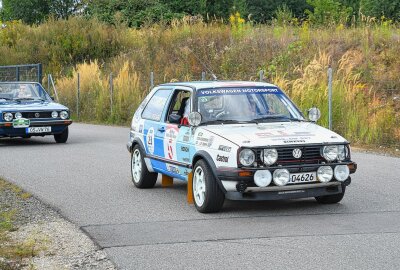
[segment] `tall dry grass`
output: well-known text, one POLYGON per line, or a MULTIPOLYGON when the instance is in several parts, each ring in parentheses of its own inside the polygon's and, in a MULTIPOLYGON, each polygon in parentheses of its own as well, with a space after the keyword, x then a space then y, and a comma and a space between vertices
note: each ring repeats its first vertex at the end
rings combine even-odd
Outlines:
MULTIPOLYGON (((400 65, 400 29, 393 24, 367 21, 360 27, 345 28, 342 24, 328 29, 311 27, 306 23, 296 26, 283 24, 274 26, 249 24, 235 19, 230 25, 219 22, 205 23, 200 19, 175 21, 169 26, 159 24, 137 29, 129 29, 122 25, 109 26, 95 20, 86 20, 82 18, 74 18, 67 21, 50 21, 42 25, 30 27, 16 22, 0 30, 0 64, 13 64, 31 62, 43 62, 46 73, 53 73, 62 102, 71 107, 75 117, 77 76, 79 72, 81 81, 80 120, 127 124, 136 107, 150 88, 150 72, 154 71, 156 84, 173 81, 199 80, 205 65, 221 79, 238 80, 258 80, 258 71, 263 70, 267 81, 274 82, 289 94, 304 111, 314 104, 322 110, 323 116, 320 123, 327 126, 327 67, 331 65, 334 71, 333 90, 333 129, 351 140, 359 143, 376 144, 395 144, 400 146, 400 96, 400 65), (109 88, 109 75, 112 71, 114 82, 113 105, 111 113, 111 98, 109 88)), ((206 78, 211 79, 209 71, 206 78)))

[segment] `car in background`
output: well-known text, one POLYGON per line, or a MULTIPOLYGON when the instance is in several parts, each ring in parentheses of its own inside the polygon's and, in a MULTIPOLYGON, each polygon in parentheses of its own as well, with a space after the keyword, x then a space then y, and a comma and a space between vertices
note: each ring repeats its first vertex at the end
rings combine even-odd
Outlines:
POLYGON ((40 136, 53 135, 56 143, 65 143, 68 139, 68 127, 71 123, 69 109, 61 104, 54 102, 52 98, 39 83, 33 82, 0 82, 0 137, 16 137, 29 138, 33 136, 40 136))
POLYGON ((274 200, 313 197, 320 203, 329 204, 341 201, 351 180, 350 174, 356 172, 357 164, 352 162, 349 141, 332 131, 315 124, 321 114, 317 108, 309 109, 309 120, 278 87, 272 84, 257 82, 227 81, 164 83, 154 88, 143 101, 133 116, 127 148, 131 154, 131 171, 133 184, 139 188, 150 188, 155 185, 158 173, 191 183, 195 206, 199 212, 215 212, 221 209, 225 199, 236 200, 274 200))

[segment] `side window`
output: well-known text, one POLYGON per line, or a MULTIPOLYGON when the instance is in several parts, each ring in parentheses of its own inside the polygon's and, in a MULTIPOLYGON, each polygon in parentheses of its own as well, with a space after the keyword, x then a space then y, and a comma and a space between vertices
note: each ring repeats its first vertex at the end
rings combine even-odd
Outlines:
POLYGON ((190 97, 191 93, 188 91, 180 90, 176 90, 173 97, 169 106, 167 117, 166 121, 170 123, 181 124, 185 124, 183 121, 184 118, 187 117, 190 111, 190 97))
POLYGON ((155 121, 160 121, 165 105, 171 92, 171 90, 165 90, 160 89, 153 95, 145 108, 142 113, 142 118, 155 121))

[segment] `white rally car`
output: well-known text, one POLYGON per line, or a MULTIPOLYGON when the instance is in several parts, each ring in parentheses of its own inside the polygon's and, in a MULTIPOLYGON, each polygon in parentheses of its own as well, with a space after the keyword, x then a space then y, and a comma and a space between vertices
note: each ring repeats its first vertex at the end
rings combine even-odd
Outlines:
POLYGON ((346 186, 351 182, 350 174, 356 172, 357 164, 351 161, 349 142, 339 135, 316 124, 320 114, 319 109, 313 108, 309 111, 309 120, 306 120, 302 113, 278 87, 269 83, 233 81, 165 83, 154 88, 141 104, 133 116, 129 140, 127 147, 131 155, 131 171, 134 185, 139 188, 151 188, 156 184, 158 172, 166 177, 187 181, 191 190, 197 210, 201 212, 216 212, 222 208, 224 200, 272 200, 314 197, 321 203, 337 203, 343 198, 346 186))

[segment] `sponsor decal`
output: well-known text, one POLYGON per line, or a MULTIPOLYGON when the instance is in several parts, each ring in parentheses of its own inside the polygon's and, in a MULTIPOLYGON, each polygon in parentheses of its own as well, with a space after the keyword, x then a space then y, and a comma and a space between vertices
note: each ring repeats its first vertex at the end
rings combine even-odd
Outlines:
POLYGON ((212 136, 211 135, 208 139, 207 137, 203 137, 204 134, 201 132, 199 132, 196 139, 195 144, 198 146, 206 147, 210 147, 212 144, 214 140, 214 137, 212 136))
POLYGON ((229 159, 230 158, 225 156, 219 155, 218 154, 216 160, 220 162, 228 163, 229 159))
POLYGON ((227 88, 207 89, 199 90, 198 92, 198 96, 220 95, 226 95, 245 94, 264 94, 268 93, 277 94, 282 92, 278 89, 272 87, 268 88, 263 87, 265 88, 227 88))
POLYGON ((179 169, 178 167, 173 165, 167 164, 166 166, 168 171, 173 172, 171 173, 179 174, 179 169))
POLYGON ((190 159, 186 157, 182 159, 183 162, 190 163, 190 159))
POLYGON ((184 135, 183 138, 184 143, 185 142, 189 142, 190 138, 189 135, 184 135))
POLYGON ((255 135, 261 138, 273 138, 290 137, 294 137, 293 139, 307 139, 302 136, 315 136, 316 135, 309 133, 311 132, 294 132, 289 134, 284 131, 279 131, 275 132, 263 132, 255 133, 255 135), (296 136, 300 136, 302 137, 295 137, 296 136))
POLYGON ((146 137, 146 141, 148 150, 150 154, 153 154, 154 152, 154 129, 152 126, 148 131, 146 137))
POLYGON ((175 159, 175 158, 176 152, 175 154, 176 148, 176 140, 178 136, 179 130, 175 125, 167 125, 166 128, 164 140, 164 153, 166 158, 171 159, 175 159))
POLYGON ((231 152, 231 147, 222 145, 219 145, 219 146, 218 150, 226 152, 231 152))
POLYGON ((181 151, 184 152, 189 152, 189 147, 185 146, 181 146, 181 151))
POLYGON ((283 143, 291 144, 294 143, 306 143, 306 141, 304 140, 299 140, 293 139, 295 140, 284 140, 283 143))
POLYGON ((299 193, 303 193, 306 191, 302 190, 293 190, 291 191, 282 191, 277 193, 280 194, 286 194, 299 193))
POLYGON ((143 127, 144 127, 142 123, 139 127, 139 133, 142 133, 143 131, 143 127))

